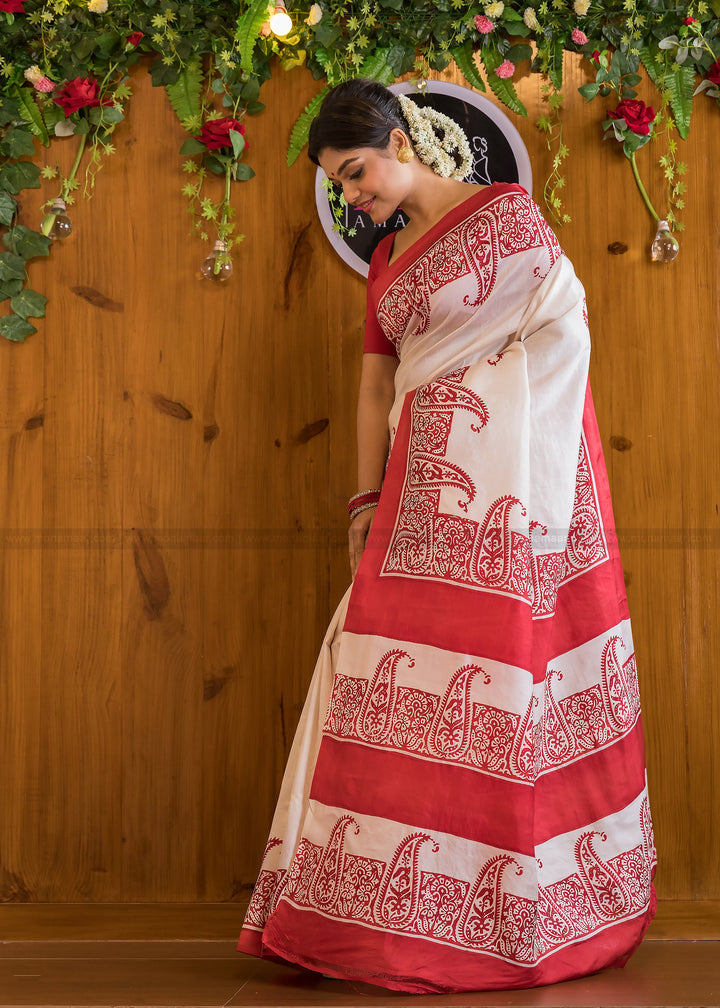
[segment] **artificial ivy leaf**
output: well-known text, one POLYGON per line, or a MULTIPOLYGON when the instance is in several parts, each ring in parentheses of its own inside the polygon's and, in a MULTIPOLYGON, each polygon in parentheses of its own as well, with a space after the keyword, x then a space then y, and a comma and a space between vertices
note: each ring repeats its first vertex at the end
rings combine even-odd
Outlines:
POLYGON ((0 282, 0 301, 13 297, 19 293, 22 290, 24 282, 24 277, 5 280, 4 282, 0 282))
POLYGON ((29 129, 17 126, 13 126, 7 133, 0 144, 0 152, 10 158, 17 159, 26 156, 32 157, 35 153, 33 135, 29 129))
POLYGON ((0 189, 0 224, 6 225, 10 225, 17 210, 17 201, 7 192, 0 189))
POLYGON ((24 341, 27 336, 31 335, 37 331, 36 327, 15 313, 0 318, 0 333, 7 339, 13 341, 20 342, 24 341))
POLYGON ((532 57, 532 48, 526 44, 517 44, 510 47, 506 57, 515 64, 517 64, 525 60, 530 60, 532 57))
POLYGON ((12 193, 17 193, 26 188, 40 188, 40 168, 31 162, 23 161, 5 164, 0 170, 0 188, 12 193))
POLYGON ((153 86, 167 86, 176 83, 179 77, 179 72, 177 67, 163 63, 162 59, 158 59, 151 65, 150 70, 153 86))
POLYGON ((38 232, 34 231, 23 225, 19 225, 3 235, 3 241, 8 249, 24 259, 49 255, 51 240, 38 232))
POLYGON ((325 24, 319 23, 315 29, 315 37, 317 41, 322 47, 329 48, 340 38, 341 32, 339 28, 331 23, 325 24))
POLYGON ((80 135, 85 135, 89 134, 90 130, 90 123, 87 119, 81 118, 75 125, 75 134, 80 135))
POLYGON ((11 309, 20 317, 26 319, 31 316, 38 318, 44 317, 47 298, 43 295, 31 289, 25 289, 11 299, 11 309))

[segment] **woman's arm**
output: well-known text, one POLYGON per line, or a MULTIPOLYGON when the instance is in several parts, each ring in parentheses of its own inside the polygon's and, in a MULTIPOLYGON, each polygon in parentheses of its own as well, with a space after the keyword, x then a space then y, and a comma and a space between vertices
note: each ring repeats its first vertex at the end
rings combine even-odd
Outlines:
MULTIPOLYGON (((363 357, 363 361, 358 399, 357 422, 358 452, 358 491, 377 489, 382 486, 389 445, 388 416, 394 400, 394 378, 398 363, 398 359, 385 354, 367 353, 363 357)), ((354 577, 364 549, 366 540, 375 512, 374 507, 360 513, 351 523, 349 530, 349 548, 352 577, 354 577)))

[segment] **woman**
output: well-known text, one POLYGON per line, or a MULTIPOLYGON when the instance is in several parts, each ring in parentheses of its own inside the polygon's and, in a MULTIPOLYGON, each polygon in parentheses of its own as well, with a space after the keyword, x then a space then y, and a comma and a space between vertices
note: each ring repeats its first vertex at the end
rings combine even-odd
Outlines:
POLYGON ((589 341, 583 289, 538 209, 520 185, 468 185, 469 147, 458 126, 371 81, 355 80, 330 91, 310 132, 310 156, 353 204, 381 223, 401 205, 411 221, 403 231, 383 238, 373 256, 368 281, 368 314, 358 413, 358 493, 350 500, 350 552, 354 579, 328 630, 288 765, 270 838, 238 948, 278 958, 332 975, 417 993, 522 987, 551 983, 625 963, 653 918, 655 856, 645 780, 643 739, 631 632, 602 453, 587 380, 589 341))

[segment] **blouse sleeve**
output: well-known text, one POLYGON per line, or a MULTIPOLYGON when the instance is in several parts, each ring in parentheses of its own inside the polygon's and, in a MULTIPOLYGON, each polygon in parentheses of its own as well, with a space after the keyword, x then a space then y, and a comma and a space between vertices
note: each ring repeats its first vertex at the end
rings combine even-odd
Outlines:
POLYGON ((397 357, 397 352, 395 346, 386 336, 377 317, 376 306, 372 292, 373 286, 378 274, 377 258, 375 253, 371 259, 367 282, 367 295, 365 328, 364 353, 374 353, 397 357))

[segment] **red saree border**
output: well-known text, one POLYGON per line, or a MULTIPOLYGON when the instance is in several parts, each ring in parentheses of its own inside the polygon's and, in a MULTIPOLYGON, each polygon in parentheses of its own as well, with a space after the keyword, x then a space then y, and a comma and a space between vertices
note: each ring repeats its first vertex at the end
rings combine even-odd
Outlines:
POLYGON ((517 193, 528 195, 525 189, 517 183, 495 182, 490 185, 471 194, 467 199, 453 207, 390 264, 389 261, 395 237, 395 232, 384 237, 378 244, 373 254, 377 275, 372 285, 371 293, 376 303, 378 299, 375 295, 381 281, 385 290, 411 263, 424 254, 441 235, 457 226, 471 213, 509 193, 517 193))

